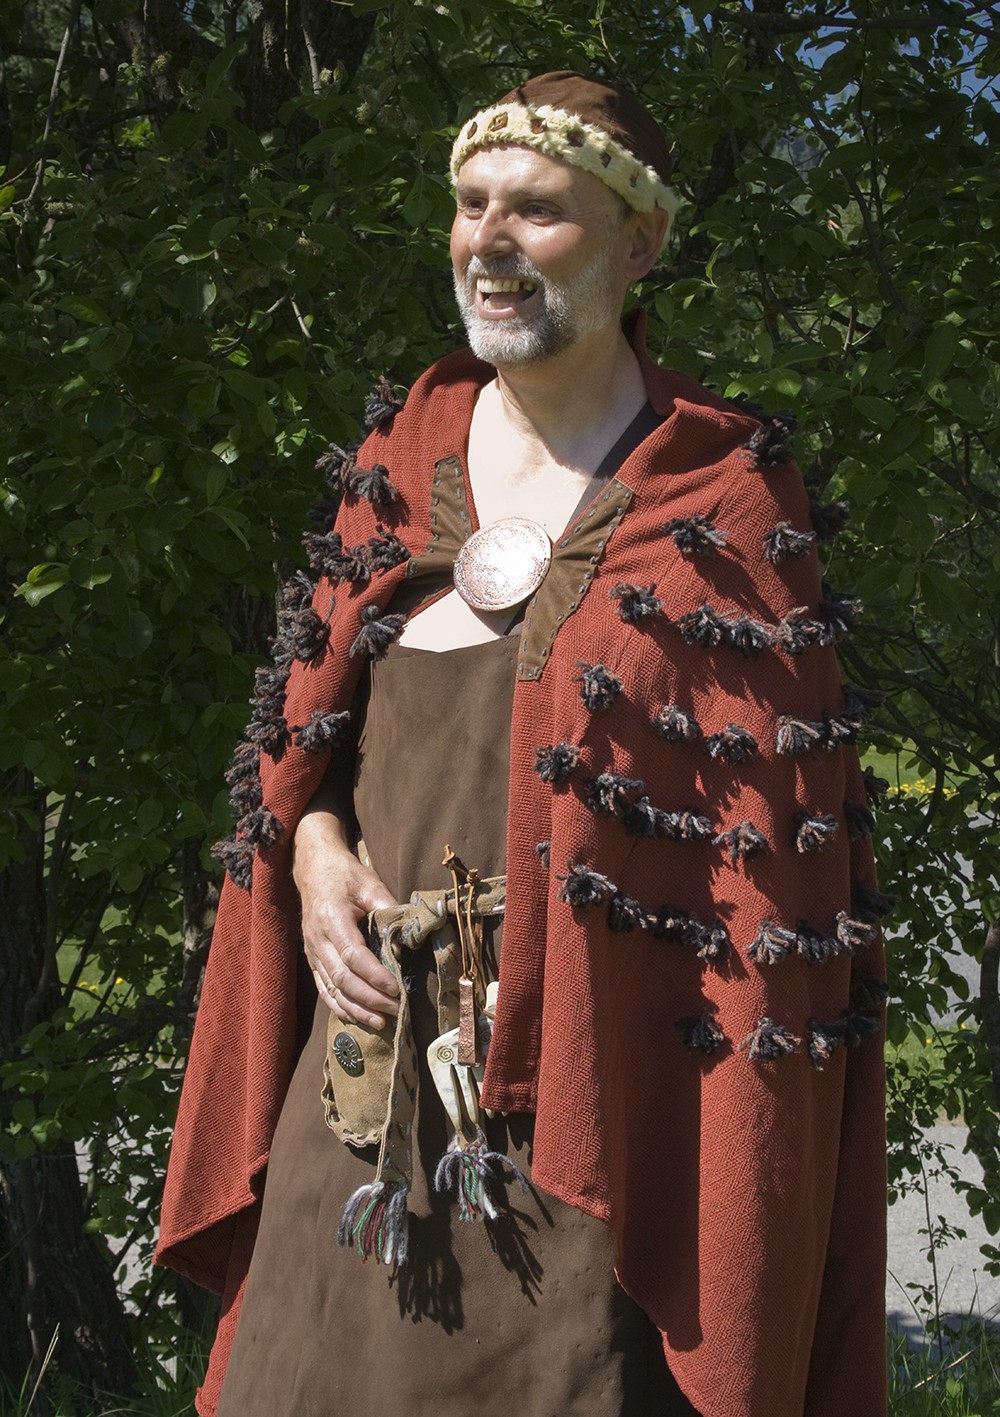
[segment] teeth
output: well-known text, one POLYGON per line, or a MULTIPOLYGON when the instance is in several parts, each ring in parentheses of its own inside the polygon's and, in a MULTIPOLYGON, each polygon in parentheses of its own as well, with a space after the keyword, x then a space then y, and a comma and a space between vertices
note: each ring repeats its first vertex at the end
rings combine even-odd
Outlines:
POLYGON ((535 282, 518 278, 497 279, 479 278, 477 282, 477 290, 484 295, 498 293, 511 293, 522 289, 529 293, 533 292, 536 288, 535 282))

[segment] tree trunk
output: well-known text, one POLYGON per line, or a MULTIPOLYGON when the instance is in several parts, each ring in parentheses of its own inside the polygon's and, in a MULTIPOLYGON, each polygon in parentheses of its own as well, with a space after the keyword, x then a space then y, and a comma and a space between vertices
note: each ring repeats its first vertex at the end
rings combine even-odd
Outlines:
MULTIPOLYGON (((75 1381, 88 1393, 127 1393, 135 1383, 124 1309, 117 1295, 108 1258, 84 1229, 84 1193, 73 1148, 65 1144, 45 1146, 21 1158, 14 1153, 15 1138, 8 1136, 0 1156, 0 1355, 3 1375, 18 1390, 28 1374, 29 1390, 41 1370, 50 1345, 55 1337, 54 1368, 75 1381)), ((36 1019, 47 1019, 59 1003, 59 983, 53 964, 55 930, 51 915, 58 890, 46 890, 46 870, 58 869, 58 862, 45 861, 45 797, 25 773, 4 784, 12 799, 35 800, 38 826, 20 816, 19 855, 0 874, 4 910, 0 914, 0 1058, 13 1062, 24 1053, 23 1034, 36 1019)), ((1 1096, 0 1117, 6 1130, 12 1120, 15 1097, 10 1089, 1 1096)))

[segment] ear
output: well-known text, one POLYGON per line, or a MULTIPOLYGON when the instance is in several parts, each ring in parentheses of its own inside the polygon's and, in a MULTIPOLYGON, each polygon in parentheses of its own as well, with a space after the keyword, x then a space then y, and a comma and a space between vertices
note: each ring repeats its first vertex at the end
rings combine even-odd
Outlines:
POLYGON ((635 213, 627 259, 627 267, 629 282, 638 280, 646 275, 656 262, 666 238, 671 218, 668 212, 658 207, 651 211, 635 213))

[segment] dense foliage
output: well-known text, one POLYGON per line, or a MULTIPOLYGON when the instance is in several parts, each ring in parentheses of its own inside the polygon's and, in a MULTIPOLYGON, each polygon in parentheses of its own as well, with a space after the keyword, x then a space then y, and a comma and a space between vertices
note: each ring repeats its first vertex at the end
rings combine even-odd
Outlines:
POLYGON ((942 1109, 967 1118, 988 1179, 969 1199, 1000 1227, 997 1119, 1000 1072, 998 815, 1000 515, 996 274, 998 6, 939 0, 917 11, 886 4, 660 4, 525 0, 352 0, 0 0, 0 512, 5 560, 0 715, 0 1074, 4 1084, 0 1141, 0 1328, 8 1377, 39 1367, 58 1327, 56 1366, 88 1388, 126 1389, 138 1341, 167 1343, 172 1315, 194 1316, 193 1300, 164 1275, 134 1283, 127 1315, 111 1272, 127 1257, 147 1258, 173 1103, 210 927, 217 875, 207 845, 229 828, 222 776, 271 627, 275 585, 304 558, 297 539, 320 489, 313 464, 328 442, 352 439, 365 391, 382 371, 401 386, 459 338, 449 290, 447 153, 455 122, 529 73, 562 66, 616 74, 642 94, 677 139, 680 232, 642 291, 655 353, 724 392, 798 411, 800 460, 820 501, 850 501, 854 517, 827 557, 833 582, 862 596, 868 612, 844 656, 850 678, 888 694, 872 735, 881 759, 927 789, 891 792, 881 819, 884 882, 897 896, 892 1037, 924 1031, 957 995, 968 1028, 947 1033, 932 1065, 901 1059, 892 1078, 892 1128, 900 1172, 913 1163, 922 1122, 942 1109), (977 961, 978 991, 953 968, 960 955, 977 961))

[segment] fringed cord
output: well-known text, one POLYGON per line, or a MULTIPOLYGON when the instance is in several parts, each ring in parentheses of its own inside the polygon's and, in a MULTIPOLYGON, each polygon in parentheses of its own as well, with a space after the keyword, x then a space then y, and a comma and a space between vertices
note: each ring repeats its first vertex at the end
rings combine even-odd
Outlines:
POLYGON ((403 1185, 392 1185, 378 1181, 360 1187, 351 1196, 345 1206, 338 1229, 337 1242, 342 1246, 353 1245, 363 1262, 372 1257, 378 1263, 405 1265, 408 1251, 408 1213, 407 1206, 408 1188, 403 1185))
POLYGON ((457 1198, 460 1220, 475 1221, 483 1214, 492 1221, 507 1211, 490 1191, 506 1177, 517 1181, 525 1194, 530 1187, 517 1164, 503 1153, 488 1150, 486 1139, 482 1131, 477 1131, 476 1139, 466 1147, 457 1135, 435 1168, 434 1187, 439 1193, 457 1198))

